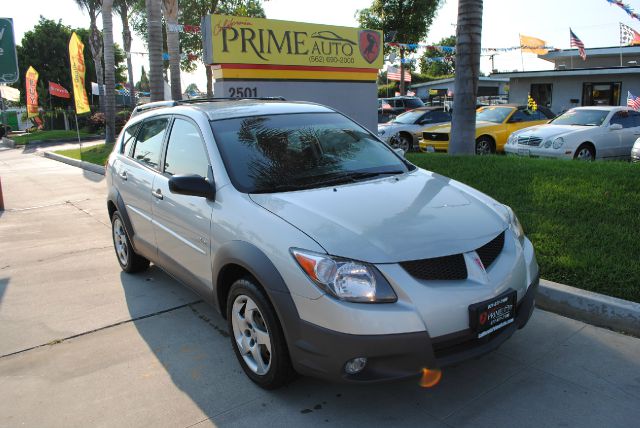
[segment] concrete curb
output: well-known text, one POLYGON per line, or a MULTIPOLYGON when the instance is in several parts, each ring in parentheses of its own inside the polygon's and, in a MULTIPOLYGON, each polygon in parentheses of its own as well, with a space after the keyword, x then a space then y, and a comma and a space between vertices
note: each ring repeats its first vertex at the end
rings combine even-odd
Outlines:
POLYGON ((19 144, 15 143, 15 147, 46 147, 52 145, 57 145, 63 143, 75 143, 79 145, 81 143, 103 140, 105 136, 96 135, 94 136, 90 136, 82 137, 80 142, 78 142, 77 138, 71 139, 40 140, 29 141, 23 144, 19 144))
POLYGON ((580 289, 546 280, 541 279, 536 300, 536 304, 539 308, 594 325, 607 328, 640 337, 640 304, 633 302, 580 289))
POLYGON ((71 158, 61 155, 50 152, 43 151, 44 157, 87 170, 101 175, 105 175, 105 171, 104 167, 92 163, 79 160, 71 158))

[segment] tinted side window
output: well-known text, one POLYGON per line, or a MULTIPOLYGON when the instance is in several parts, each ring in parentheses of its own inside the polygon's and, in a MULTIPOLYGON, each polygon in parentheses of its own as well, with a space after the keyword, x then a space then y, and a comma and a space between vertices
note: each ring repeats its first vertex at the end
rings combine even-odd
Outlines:
POLYGON ((128 156, 130 153, 131 148, 136 135, 140 127, 140 122, 130 126, 124 130, 122 139, 123 138, 121 146, 120 153, 124 154, 128 156))
POLYGON ((640 126, 640 113, 636 111, 628 111, 629 115, 632 120, 632 124, 631 126, 635 127, 640 126))
POLYGON ((524 110, 518 109, 511 117, 509 120, 510 123, 523 122, 540 120, 541 115, 537 112, 532 112, 528 110, 524 110))
POLYGON ((635 123, 635 119, 626 111, 620 111, 615 114, 610 120, 610 124, 620 124, 623 128, 627 128, 636 126, 635 123))
POLYGON ((203 177, 207 177, 208 164, 208 157, 197 126, 190 122, 182 119, 176 119, 173 124, 168 143, 164 166, 164 172, 170 175, 185 174, 195 174, 203 177))
POLYGON ((406 99, 405 98, 404 103, 407 109, 412 109, 424 106, 424 104, 420 99, 414 98, 416 99, 406 99))
POLYGON ((441 111, 435 111, 431 112, 432 123, 445 122, 451 121, 451 115, 449 112, 441 111))
POLYGON ((137 136, 133 154, 133 158, 144 164, 154 169, 158 169, 163 140, 168 124, 169 118, 159 118, 145 121, 142 126, 137 136))

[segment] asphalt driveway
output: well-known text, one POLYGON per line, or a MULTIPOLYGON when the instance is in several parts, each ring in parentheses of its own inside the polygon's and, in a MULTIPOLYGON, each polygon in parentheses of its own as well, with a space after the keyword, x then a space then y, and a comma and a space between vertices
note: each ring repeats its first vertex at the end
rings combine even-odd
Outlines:
POLYGON ((0 427, 29 426, 166 426, 170 427, 213 426, 396 426, 578 426, 582 427, 637 426, 640 415, 640 340, 538 310, 528 325, 497 351, 485 357, 445 370, 440 384, 432 389, 421 389, 416 381, 372 386, 336 385, 304 377, 276 392, 266 392, 254 386, 241 371, 230 346, 225 321, 197 297, 154 266, 138 276, 121 273, 112 249, 103 177, 21 150, 0 150, 0 175, 6 211, 0 213, 0 427))

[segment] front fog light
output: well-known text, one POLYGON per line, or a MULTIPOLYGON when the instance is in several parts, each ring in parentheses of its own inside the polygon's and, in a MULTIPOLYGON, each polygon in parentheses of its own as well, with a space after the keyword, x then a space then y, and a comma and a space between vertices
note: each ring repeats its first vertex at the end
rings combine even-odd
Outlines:
POLYGON ((367 363, 367 358, 363 357, 357 357, 346 362, 344 370, 348 374, 353 375, 361 372, 365 367, 367 363))

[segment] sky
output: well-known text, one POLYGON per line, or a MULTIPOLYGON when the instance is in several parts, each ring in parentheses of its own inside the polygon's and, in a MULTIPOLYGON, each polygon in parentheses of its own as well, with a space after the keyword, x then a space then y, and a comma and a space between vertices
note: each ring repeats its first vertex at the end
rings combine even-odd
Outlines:
MULTIPOLYGON (((547 45, 562 49, 569 49, 569 26, 587 47, 619 46, 619 22, 625 23, 640 32, 640 21, 632 19, 619 7, 611 5, 605 0, 484 0, 482 48, 499 48, 519 45, 519 33, 546 40, 547 45)), ((373 0, 268 0, 263 3, 267 18, 345 26, 357 26, 355 11, 369 6, 373 0)), ((88 16, 79 9, 74 0, 29 0, 27 8, 23 3, 12 0, 0 0, 0 16, 13 18, 16 32, 16 41, 18 45, 24 33, 34 27, 42 15, 50 19, 59 20, 73 27, 89 27, 88 16)), ((429 31, 426 42, 433 45, 443 38, 455 34, 458 0, 444 0, 429 31)), ((529 53, 521 54, 518 50, 494 56, 495 68, 501 71, 522 70, 523 65, 526 70, 550 69, 550 64, 529 53)), ((195 83, 203 91, 206 86, 205 68, 201 66, 194 72, 181 74, 183 90, 189 83, 195 83)), ((134 79, 139 80, 142 65, 148 70, 148 57, 133 54, 134 79)), ((114 40, 122 46, 120 18, 114 17, 114 40)), ((135 36, 131 52, 146 52, 146 47, 140 38, 135 36)), ((487 57, 481 57, 481 70, 486 73, 491 72, 491 60, 487 57)), ((640 10, 640 0, 625 0, 633 9, 640 10)))

